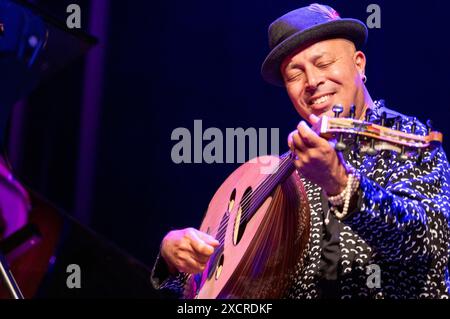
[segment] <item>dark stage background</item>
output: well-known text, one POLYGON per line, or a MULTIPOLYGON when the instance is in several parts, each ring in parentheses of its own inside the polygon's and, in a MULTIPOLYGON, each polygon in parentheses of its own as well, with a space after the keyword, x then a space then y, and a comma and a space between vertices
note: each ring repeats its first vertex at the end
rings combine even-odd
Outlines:
MULTIPOLYGON (((216 127, 225 132, 225 128, 280 128, 280 151, 284 151, 287 134, 295 128, 300 119, 292 107, 284 90, 265 83, 260 76, 260 65, 268 51, 267 26, 275 18, 288 11, 310 3, 303 1, 241 1, 233 0, 204 1, 114 1, 103 0, 71 1, 32 1, 37 5, 64 22, 66 18, 66 5, 77 2, 82 10, 82 30, 99 37, 99 44, 87 54, 44 82, 30 95, 16 106, 12 119, 8 147, 15 172, 24 182, 73 216, 148 265, 152 265, 163 236, 170 229, 199 225, 210 198, 221 183, 239 164, 175 164, 171 159, 171 132, 178 127, 185 127, 192 131, 195 118, 203 120, 203 128, 216 127)), ((388 105, 400 112, 417 116, 422 121, 432 119, 436 128, 444 133, 444 148, 449 151, 449 100, 450 48, 448 41, 450 2, 430 0, 424 2, 396 1, 376 1, 381 8, 381 29, 369 29, 368 45, 364 49, 368 59, 367 71, 369 91, 374 99, 384 98, 388 105)), ((344 17, 355 17, 365 22, 369 14, 365 10, 372 1, 327 1, 344 17)))

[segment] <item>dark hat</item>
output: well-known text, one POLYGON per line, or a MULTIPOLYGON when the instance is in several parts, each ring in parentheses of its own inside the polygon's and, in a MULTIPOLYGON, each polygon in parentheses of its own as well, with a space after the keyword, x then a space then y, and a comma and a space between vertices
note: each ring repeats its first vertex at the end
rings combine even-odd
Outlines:
POLYGON ((269 27, 269 46, 271 50, 262 65, 261 74, 266 81, 274 85, 283 86, 284 82, 280 70, 281 64, 283 60, 301 46, 309 45, 322 40, 336 38, 345 38, 351 40, 358 49, 365 43, 368 35, 368 31, 364 23, 356 19, 340 18, 339 14, 332 8, 328 6, 315 3, 292 11, 275 20, 269 27))

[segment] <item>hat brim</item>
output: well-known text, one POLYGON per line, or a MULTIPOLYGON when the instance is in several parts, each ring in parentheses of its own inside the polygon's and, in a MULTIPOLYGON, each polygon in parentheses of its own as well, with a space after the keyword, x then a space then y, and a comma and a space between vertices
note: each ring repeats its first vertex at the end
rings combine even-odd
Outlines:
POLYGON ((352 41, 358 50, 365 44, 368 34, 367 28, 360 20, 345 18, 324 23, 296 33, 287 38, 273 49, 268 55, 263 63, 261 70, 262 77, 268 82, 277 86, 284 86, 284 81, 280 69, 283 60, 300 47, 309 45, 322 40, 337 38, 345 38, 352 41))

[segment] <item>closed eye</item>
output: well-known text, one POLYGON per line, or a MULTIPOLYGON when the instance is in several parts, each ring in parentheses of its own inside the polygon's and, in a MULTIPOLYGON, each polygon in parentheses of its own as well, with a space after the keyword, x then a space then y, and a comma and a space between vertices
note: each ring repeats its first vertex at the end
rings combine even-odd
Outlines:
POLYGON ((324 62, 317 64, 317 67, 321 68, 325 68, 331 65, 331 63, 332 65, 334 61, 329 61, 331 62, 324 62))
POLYGON ((301 71, 297 71, 287 74, 287 81, 293 81, 299 79, 304 73, 301 71))

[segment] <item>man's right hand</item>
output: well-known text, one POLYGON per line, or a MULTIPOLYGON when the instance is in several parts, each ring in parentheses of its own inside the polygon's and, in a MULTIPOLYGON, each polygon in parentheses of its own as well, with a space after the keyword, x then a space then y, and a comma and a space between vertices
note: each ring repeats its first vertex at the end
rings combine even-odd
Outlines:
POLYGON ((175 230, 168 233, 164 238, 161 245, 161 255, 168 265, 171 273, 175 273, 178 271, 194 274, 202 272, 205 268, 208 261, 214 250, 219 244, 219 242, 211 236, 193 228, 187 228, 180 230, 175 230))

